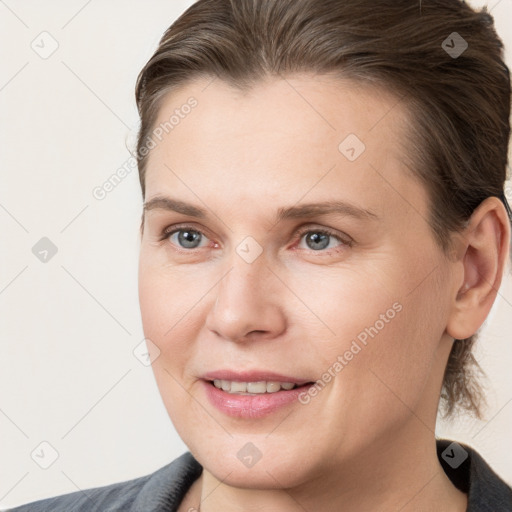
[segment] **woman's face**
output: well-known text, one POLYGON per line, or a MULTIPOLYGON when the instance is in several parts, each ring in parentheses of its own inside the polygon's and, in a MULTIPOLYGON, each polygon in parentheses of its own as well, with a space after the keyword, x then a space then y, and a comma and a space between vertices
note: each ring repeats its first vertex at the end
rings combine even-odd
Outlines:
POLYGON ((160 395, 179 434, 205 469, 228 484, 247 487, 287 487, 335 474, 334 468, 375 467, 380 457, 390 457, 394 450, 406 450, 420 438, 433 435, 438 396, 451 341, 445 330, 459 275, 435 243, 429 227, 427 194, 403 163, 405 116, 400 102, 391 95, 328 78, 304 76, 259 83, 245 96, 220 80, 194 82, 167 96, 160 110, 146 174, 146 201, 140 259, 139 290, 142 319, 160 395))

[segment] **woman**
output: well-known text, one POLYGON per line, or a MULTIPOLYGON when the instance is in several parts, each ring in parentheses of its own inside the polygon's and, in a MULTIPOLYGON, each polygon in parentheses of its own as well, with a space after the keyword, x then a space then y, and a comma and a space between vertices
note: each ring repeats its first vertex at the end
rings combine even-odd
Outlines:
POLYGON ((434 436, 438 407, 449 415, 464 407, 478 416, 482 397, 474 376, 477 367, 470 349, 494 302, 509 254, 511 213, 503 193, 510 128, 510 79, 491 17, 457 0, 408 1, 403 0, 199 0, 166 31, 155 54, 140 73, 135 92, 141 120, 137 151, 144 206, 141 227, 139 294, 143 324, 156 381, 170 417, 190 451, 150 476, 41 501, 13 510, 276 511, 512 511, 512 491, 473 449, 434 436))

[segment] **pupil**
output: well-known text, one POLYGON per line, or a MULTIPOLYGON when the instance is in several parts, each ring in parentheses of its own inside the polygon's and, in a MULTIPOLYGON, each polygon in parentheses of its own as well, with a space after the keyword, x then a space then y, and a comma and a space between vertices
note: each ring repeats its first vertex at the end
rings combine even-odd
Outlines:
POLYGON ((201 239, 200 238, 200 233, 193 231, 181 231, 178 237, 180 244, 187 248, 193 248, 197 246, 193 244, 201 239))
POLYGON ((322 249, 328 246, 329 239, 329 235, 328 235, 324 233, 315 233, 307 235, 306 239, 307 243, 309 241, 311 241, 313 245, 312 247, 309 243, 307 244, 314 250, 322 249), (318 244, 321 246, 314 246, 314 244, 318 244))

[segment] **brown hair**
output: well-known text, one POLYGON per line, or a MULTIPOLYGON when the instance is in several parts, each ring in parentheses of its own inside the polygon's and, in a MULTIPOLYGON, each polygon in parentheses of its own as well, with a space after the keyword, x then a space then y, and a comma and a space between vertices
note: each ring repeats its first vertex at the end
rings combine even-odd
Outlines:
MULTIPOLYGON (((162 98, 170 91, 197 77, 216 77, 244 91, 269 76, 283 76, 298 72, 331 73, 363 83, 381 86, 399 96, 412 121, 408 136, 409 167, 426 187, 431 202, 429 224, 441 248, 448 253, 451 233, 463 229, 475 208, 488 196, 498 196, 504 203, 510 218, 511 213, 503 191, 506 178, 507 153, 510 131, 510 74, 503 60, 503 46, 493 27, 493 19, 484 7, 479 13, 458 0, 198 0, 167 29, 154 54, 139 74, 136 86, 136 100, 141 120, 137 146, 139 174, 143 197, 145 193, 144 179, 148 154, 146 145, 156 120, 162 98)), ((471 353, 476 336, 455 341, 446 368, 441 396, 445 414, 450 416, 457 406, 479 415, 483 394, 475 374, 481 369, 471 353)))

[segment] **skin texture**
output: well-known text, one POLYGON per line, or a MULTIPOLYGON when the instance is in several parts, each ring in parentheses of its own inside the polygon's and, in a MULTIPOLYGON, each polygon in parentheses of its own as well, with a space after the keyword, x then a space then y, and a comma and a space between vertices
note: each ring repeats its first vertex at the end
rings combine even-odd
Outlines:
POLYGON ((153 370, 165 406, 176 429, 204 470, 179 510, 201 506, 201 511, 287 511, 310 510, 338 511, 465 511, 467 498, 446 478, 435 453, 435 420, 444 369, 454 337, 463 338, 474 333, 487 317, 500 283, 510 235, 505 211, 498 199, 488 199, 477 209, 467 230, 455 238, 454 251, 447 257, 437 245, 428 225, 428 193, 401 161, 408 117, 394 96, 379 89, 362 88, 348 81, 307 75, 267 79, 245 95, 218 79, 198 80, 166 96, 155 127, 193 96, 199 104, 151 150, 146 175, 146 203, 157 196, 173 197, 209 211, 207 218, 200 219, 162 209, 147 210, 143 218, 139 275, 139 296, 145 336, 152 341, 153 370), (204 372, 222 369, 271 371, 313 381, 321 378, 364 329, 374 325, 395 303, 401 310, 305 405, 296 402, 259 419, 232 418, 222 413, 208 402, 201 379, 204 372), (376 217, 366 221, 341 214, 273 221, 278 208, 337 199, 371 211, 376 217), (164 228, 184 223, 204 235, 199 247, 191 250, 179 245, 177 233, 162 240, 164 228), (352 162, 338 148, 349 134, 356 134, 366 149, 352 162), (264 252, 248 264, 235 249, 248 236, 255 239, 264 252), (327 228, 346 242, 331 237, 328 248, 315 250, 306 233, 327 228), (250 441, 263 457, 248 469, 236 455, 250 441))

